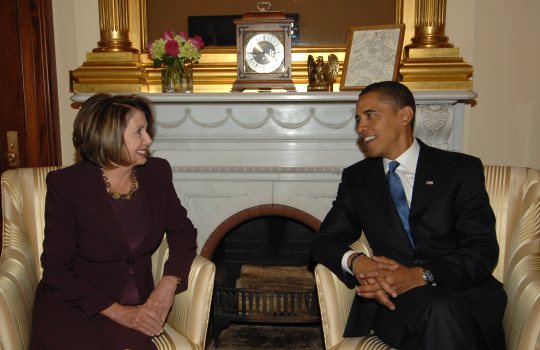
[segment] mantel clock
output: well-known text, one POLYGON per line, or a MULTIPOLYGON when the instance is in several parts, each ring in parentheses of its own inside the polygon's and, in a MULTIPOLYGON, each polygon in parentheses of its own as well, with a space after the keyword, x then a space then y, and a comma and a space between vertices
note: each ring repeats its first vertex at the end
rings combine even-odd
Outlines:
POLYGON ((258 2, 257 7, 258 11, 248 12, 240 19, 235 20, 236 28, 237 58, 237 78, 232 87, 232 91, 241 91, 251 89, 262 91, 276 89, 284 89, 288 91, 296 91, 292 80, 291 57, 291 40, 293 20, 286 17, 281 11, 270 11, 270 2, 258 2))

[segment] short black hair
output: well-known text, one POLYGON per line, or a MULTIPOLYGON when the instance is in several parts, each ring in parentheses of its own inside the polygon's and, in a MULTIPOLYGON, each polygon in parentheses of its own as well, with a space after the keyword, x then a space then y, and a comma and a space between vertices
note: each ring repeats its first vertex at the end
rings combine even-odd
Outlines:
POLYGON ((363 89, 359 95, 359 97, 372 92, 378 93, 380 99, 397 110, 407 106, 413 109, 413 123, 416 112, 416 105, 414 97, 408 87, 401 83, 394 81, 381 81, 369 85, 363 89))

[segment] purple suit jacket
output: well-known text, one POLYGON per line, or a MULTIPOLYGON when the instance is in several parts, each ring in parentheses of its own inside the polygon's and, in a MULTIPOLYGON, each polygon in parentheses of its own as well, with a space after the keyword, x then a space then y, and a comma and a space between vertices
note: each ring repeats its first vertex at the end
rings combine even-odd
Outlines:
POLYGON ((84 161, 48 174, 45 216, 45 237, 42 257, 43 277, 36 294, 36 299, 51 293, 58 299, 86 317, 91 318, 121 298, 130 266, 133 270, 141 301, 145 301, 154 288, 151 264, 151 255, 159 246, 166 232, 170 251, 163 274, 180 277, 182 281, 177 291, 186 290, 190 268, 196 254, 196 231, 179 199, 173 186, 171 168, 167 161, 157 158, 149 158, 147 164, 135 168, 146 222, 145 237, 141 244, 133 251, 129 249, 110 207, 100 168, 92 163, 84 161))

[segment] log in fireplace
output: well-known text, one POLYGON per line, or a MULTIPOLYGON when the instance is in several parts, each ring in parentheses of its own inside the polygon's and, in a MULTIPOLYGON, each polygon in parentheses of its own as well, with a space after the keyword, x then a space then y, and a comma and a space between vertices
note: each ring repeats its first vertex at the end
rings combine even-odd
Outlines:
POLYGON ((310 240, 315 232, 309 227, 292 219, 276 216, 266 216, 248 220, 234 228, 220 241, 213 258, 217 268, 212 311, 212 334, 215 346, 219 346, 220 333, 232 322, 250 324, 256 323, 275 324, 319 323, 320 319, 316 289, 313 274, 313 264, 309 252, 310 240))

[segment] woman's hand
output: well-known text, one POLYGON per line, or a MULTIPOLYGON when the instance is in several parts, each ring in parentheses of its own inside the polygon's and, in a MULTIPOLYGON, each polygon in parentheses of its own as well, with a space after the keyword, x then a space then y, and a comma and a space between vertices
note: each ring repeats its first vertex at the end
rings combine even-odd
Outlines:
POLYGON ((160 316, 156 311, 148 308, 143 305, 137 306, 125 306, 115 303, 100 313, 118 323, 129 328, 135 329, 148 336, 159 336, 163 331, 163 325, 160 316))
POLYGON ((162 325, 164 324, 170 309, 172 306, 179 279, 174 276, 163 276, 162 278, 143 306, 151 310, 159 315, 162 325))

